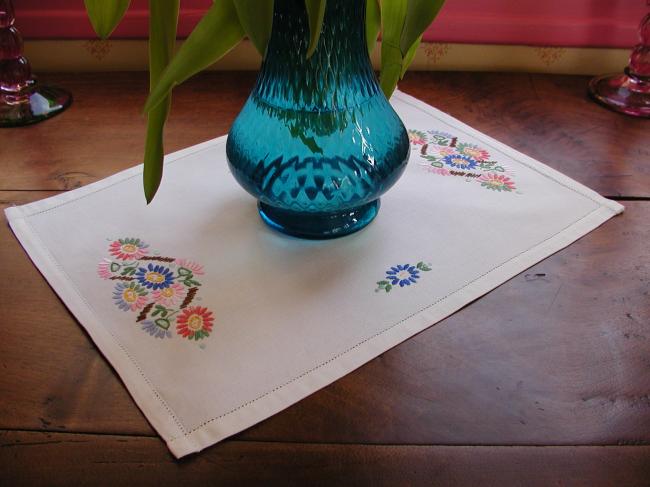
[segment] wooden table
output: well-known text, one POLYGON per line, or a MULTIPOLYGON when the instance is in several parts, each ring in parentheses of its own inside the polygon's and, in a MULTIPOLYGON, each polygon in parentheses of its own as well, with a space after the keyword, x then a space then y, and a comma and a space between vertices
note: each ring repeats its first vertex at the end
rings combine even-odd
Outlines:
MULTIPOLYGON (((400 88, 627 206, 626 212, 443 321, 281 413, 197 455, 176 462, 136 406, 113 370, 31 263, 6 225, 0 226, 0 317, 0 485, 150 484, 169 485, 204 482, 233 484, 458 485, 650 485, 650 121, 627 118, 596 106, 585 97, 586 77, 517 74, 409 73, 400 88)), ((0 130, 0 205, 22 204, 89 183, 136 164, 142 156, 144 122, 140 112, 147 86, 145 74, 61 74, 46 78, 74 92, 74 105, 63 115, 34 127, 0 130)), ((177 90, 166 139, 168 152, 226 133, 255 80, 255 73, 212 73, 201 75, 177 90)))

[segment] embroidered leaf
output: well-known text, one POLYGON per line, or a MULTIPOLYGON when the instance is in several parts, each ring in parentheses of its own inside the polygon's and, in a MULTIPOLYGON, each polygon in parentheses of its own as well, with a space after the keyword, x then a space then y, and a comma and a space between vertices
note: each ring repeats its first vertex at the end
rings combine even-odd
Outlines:
POLYGON ((192 277, 192 271, 184 267, 180 267, 178 270, 178 271, 179 276, 187 276, 192 277))
POLYGON ((416 266, 417 268, 418 269, 422 271, 429 271, 432 269, 429 264, 423 263, 425 262, 419 261, 416 266))
POLYGON ((148 313, 154 305, 153 301, 144 307, 141 312, 138 316, 136 320, 136 322, 138 322, 143 321, 146 317, 148 313))
POLYGON ((117 272, 121 267, 121 265, 115 262, 111 262, 110 267, 111 272, 117 272))
POLYGON ((160 318, 155 320, 155 324, 159 327, 166 330, 171 326, 171 324, 168 319, 162 318, 160 318))
POLYGON ((130 0, 84 0, 85 7, 93 28, 98 36, 103 39, 107 39, 119 23, 129 6, 130 0))
POLYGON ((326 4, 326 0, 305 0, 305 4, 307 12, 310 32, 310 42, 306 54, 307 60, 311 57, 317 48, 322 26, 326 4))
POLYGON ((136 272, 136 268, 134 267, 127 267, 123 269, 121 273, 122 276, 132 275, 136 272))

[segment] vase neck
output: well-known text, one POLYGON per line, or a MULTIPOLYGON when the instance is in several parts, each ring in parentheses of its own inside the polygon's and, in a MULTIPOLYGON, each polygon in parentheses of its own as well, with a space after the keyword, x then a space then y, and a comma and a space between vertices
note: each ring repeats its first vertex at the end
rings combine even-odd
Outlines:
POLYGON ((328 0, 324 16, 322 29, 316 50, 308 60, 306 55, 309 44, 310 31, 304 0, 275 0, 272 32, 254 94, 259 99, 278 108, 288 108, 296 110, 321 111, 343 110, 358 105, 380 91, 368 54, 365 33, 365 12, 366 0, 328 0))

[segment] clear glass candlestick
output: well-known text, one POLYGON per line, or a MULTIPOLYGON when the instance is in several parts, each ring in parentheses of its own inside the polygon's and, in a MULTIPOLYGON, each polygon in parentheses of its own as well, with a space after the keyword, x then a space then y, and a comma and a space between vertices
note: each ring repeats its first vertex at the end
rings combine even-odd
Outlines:
MULTIPOLYGON (((608 75, 600 76, 592 79, 589 85, 589 93, 596 101, 616 111, 639 117, 650 117, 650 12, 642 20, 639 27, 639 35, 640 43, 636 45, 631 54, 628 66, 624 69, 624 74, 608 75)), ((646 5, 650 6, 650 0, 646 0, 646 5)))
POLYGON ((72 98, 68 92, 59 88, 39 84, 31 72, 31 68, 27 59, 22 55, 23 47, 22 37, 14 25, 15 17, 12 0, 0 0, 0 127, 20 126, 36 123, 49 118, 61 112, 70 105, 72 98))

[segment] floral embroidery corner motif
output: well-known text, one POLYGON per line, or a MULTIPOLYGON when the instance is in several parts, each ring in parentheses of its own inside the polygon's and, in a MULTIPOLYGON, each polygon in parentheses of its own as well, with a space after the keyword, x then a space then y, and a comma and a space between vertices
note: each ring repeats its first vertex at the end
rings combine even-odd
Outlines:
POLYGON ((140 324, 142 330, 155 338, 172 338, 174 329, 180 337, 197 341, 208 337, 212 331, 214 319, 212 311, 203 306, 190 306, 195 299, 201 285, 197 277, 204 274, 203 266, 193 261, 154 255, 150 255, 149 245, 140 239, 128 237, 112 241, 107 248, 109 256, 98 264, 97 273, 100 278, 105 280, 116 281, 113 291, 113 302, 121 311, 138 313, 135 321, 140 324))
POLYGON ((517 190, 513 173, 502 164, 492 159, 490 153, 485 149, 475 144, 460 141, 458 137, 446 132, 434 130, 427 131, 415 130, 409 130, 408 134, 412 149, 418 151, 421 160, 420 164, 430 173, 442 176, 451 176, 462 177, 468 182, 474 181, 484 188, 498 192, 513 192, 517 190))
POLYGON ((385 278, 377 282, 377 287, 374 292, 384 291, 388 293, 396 286, 403 287, 412 285, 417 283, 421 276, 420 272, 428 272, 432 270, 431 265, 421 261, 414 265, 408 264, 399 264, 388 269, 385 273, 385 278))

